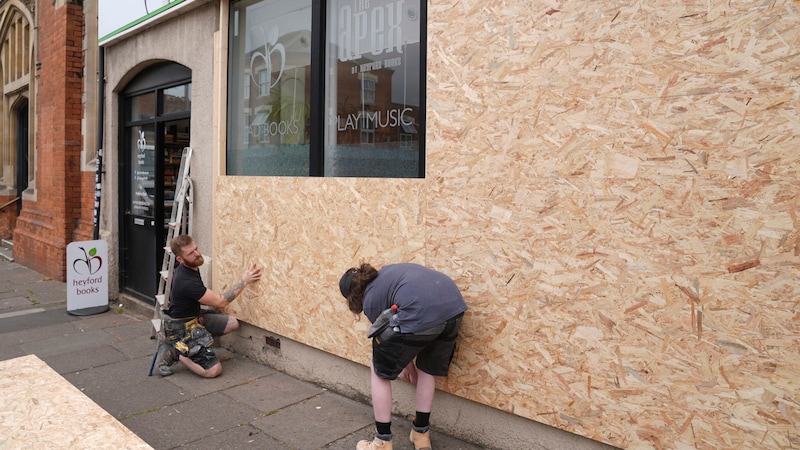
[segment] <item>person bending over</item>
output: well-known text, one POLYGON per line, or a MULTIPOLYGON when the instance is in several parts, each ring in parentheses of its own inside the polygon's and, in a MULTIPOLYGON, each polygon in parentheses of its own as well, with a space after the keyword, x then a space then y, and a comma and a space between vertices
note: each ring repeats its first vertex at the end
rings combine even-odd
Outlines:
POLYGON ((341 294, 347 299, 349 310, 356 314, 363 312, 372 324, 368 337, 372 337, 371 391, 376 434, 372 441, 364 440, 357 443, 357 450, 392 450, 391 414, 392 402, 391 380, 399 378, 416 385, 416 413, 409 438, 417 449, 430 449, 430 419, 435 388, 435 376, 447 376, 455 348, 455 343, 467 305, 454 281, 443 273, 412 263, 384 265, 379 271, 369 264, 347 270, 341 278, 339 284, 341 294))
POLYGON ((192 237, 187 235, 178 235, 170 243, 171 250, 180 264, 173 270, 170 305, 164 319, 163 330, 167 341, 160 344, 157 357, 158 371, 161 376, 168 376, 172 374, 171 365, 179 361, 191 371, 205 378, 214 378, 222 373, 222 365, 210 346, 213 341, 212 337, 227 334, 239 328, 239 321, 232 316, 221 313, 243 290, 245 286, 260 279, 262 270, 253 264, 245 271, 238 283, 220 295, 205 286, 201 278, 199 268, 204 263, 204 259, 192 237), (202 309, 201 304, 215 309, 202 309))

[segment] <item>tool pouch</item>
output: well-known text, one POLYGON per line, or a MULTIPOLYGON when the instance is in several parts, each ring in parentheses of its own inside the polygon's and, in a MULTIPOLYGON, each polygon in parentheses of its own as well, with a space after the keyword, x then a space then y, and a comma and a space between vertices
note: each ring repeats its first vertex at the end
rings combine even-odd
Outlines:
POLYGON ((187 320, 177 320, 165 317, 162 321, 162 330, 164 330, 164 336, 166 343, 174 345, 177 342, 183 339, 186 335, 186 328, 187 320))
POLYGON ((193 356, 199 352, 204 348, 210 347, 213 343, 213 336, 198 321, 196 318, 184 323, 184 329, 185 329, 183 338, 175 344, 176 349, 183 354, 190 357, 193 356))

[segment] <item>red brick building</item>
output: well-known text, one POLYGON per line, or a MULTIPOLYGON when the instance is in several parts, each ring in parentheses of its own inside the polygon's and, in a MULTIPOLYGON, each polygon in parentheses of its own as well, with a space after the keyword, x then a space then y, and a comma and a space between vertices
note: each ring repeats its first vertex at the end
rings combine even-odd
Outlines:
POLYGON ((92 110, 84 107, 91 102, 97 81, 95 63, 87 63, 87 54, 96 56, 96 42, 87 46, 85 17, 94 2, 62 0, 40 2, 11 0, 0 6, 3 72, 2 185, 0 205, 6 205, 0 212, 0 232, 4 239, 13 239, 13 254, 16 261, 55 279, 64 280, 66 276, 65 262, 67 246, 70 242, 93 239, 95 161, 96 149, 91 131, 97 130, 92 110))

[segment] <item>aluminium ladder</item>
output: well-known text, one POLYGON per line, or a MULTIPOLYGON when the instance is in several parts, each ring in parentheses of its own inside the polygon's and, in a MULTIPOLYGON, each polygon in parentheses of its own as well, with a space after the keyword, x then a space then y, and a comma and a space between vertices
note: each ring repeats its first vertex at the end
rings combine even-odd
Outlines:
POLYGON ((153 338, 157 338, 160 344, 163 340, 162 319, 169 304, 172 274, 175 267, 176 258, 169 245, 174 237, 181 234, 192 234, 193 199, 193 188, 192 181, 189 176, 192 147, 185 147, 182 153, 180 167, 177 176, 175 192, 170 220, 167 226, 167 233, 161 270, 159 274, 159 287, 155 296, 156 300, 152 322, 154 331, 153 338))

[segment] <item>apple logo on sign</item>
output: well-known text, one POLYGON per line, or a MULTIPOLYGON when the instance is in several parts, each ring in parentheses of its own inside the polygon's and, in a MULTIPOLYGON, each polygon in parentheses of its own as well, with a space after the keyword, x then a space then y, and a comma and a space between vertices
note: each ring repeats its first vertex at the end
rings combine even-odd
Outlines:
POLYGON ((78 247, 84 252, 84 258, 78 258, 73 261, 73 270, 77 273, 83 275, 92 275, 96 273, 101 269, 103 262, 101 257, 97 255, 97 248, 91 248, 87 254, 86 250, 82 247, 78 247))

